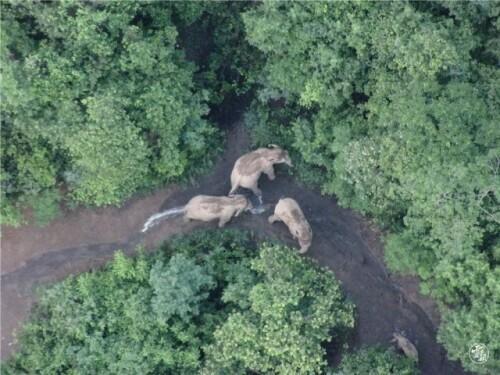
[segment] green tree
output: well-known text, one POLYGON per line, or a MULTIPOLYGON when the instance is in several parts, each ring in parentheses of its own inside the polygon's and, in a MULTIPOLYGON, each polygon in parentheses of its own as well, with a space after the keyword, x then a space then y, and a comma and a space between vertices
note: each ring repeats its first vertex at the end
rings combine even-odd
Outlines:
POLYGON ((281 246, 264 245, 260 250, 259 257, 252 261, 251 269, 256 272, 259 282, 249 287, 247 277, 242 277, 237 282, 244 284, 236 288, 249 291, 246 302, 241 295, 230 293, 223 296, 225 302, 234 302, 250 307, 243 311, 232 313, 224 324, 214 333, 215 343, 208 349, 208 362, 205 368, 205 373, 241 373, 244 369, 259 373, 300 374, 319 373, 325 364, 325 351, 320 344, 329 340, 332 329, 340 335, 344 329, 354 327, 353 305, 344 301, 339 285, 332 276, 331 271, 321 269, 281 246), (239 300, 231 301, 236 295, 239 300))
POLYGON ((477 373, 495 374, 500 366, 500 345, 497 338, 500 331, 500 307, 498 302, 500 294, 500 272, 499 267, 480 273, 465 269, 460 269, 460 278, 466 279, 462 282, 472 289, 472 293, 469 297, 470 302, 454 309, 446 309, 443 313, 443 322, 438 333, 438 339, 447 349, 451 359, 461 360, 465 367, 477 373), (482 344, 486 346, 489 355, 487 361, 479 364, 472 361, 469 352, 473 344, 482 344), (483 277, 479 280, 470 279, 479 276, 483 277))
POLYGON ((151 270, 150 283, 154 291, 154 297, 152 301, 153 310, 157 315, 159 319, 167 319, 175 314, 183 319, 199 314, 199 303, 208 297, 208 291, 215 286, 213 279, 206 272, 201 266, 195 264, 194 260, 190 259, 183 255, 179 254, 172 257, 166 266, 158 261, 151 270))
POLYGON ((396 354, 392 349, 385 349, 377 347, 370 347, 361 349, 353 353, 349 353, 344 355, 340 364, 338 367, 327 372, 328 375, 388 375, 392 374, 397 375, 416 375, 420 374, 414 361, 401 355, 396 354))
POLYGON ((65 173, 65 178, 72 189, 72 195, 75 200, 86 203, 90 202, 96 205, 117 204, 141 187, 147 174, 148 157, 149 151, 145 143, 139 134, 139 130, 133 126, 118 100, 109 96, 97 98, 89 98, 84 102, 88 105, 89 121, 84 130, 78 131, 68 139, 69 153, 72 159, 72 168, 65 173))

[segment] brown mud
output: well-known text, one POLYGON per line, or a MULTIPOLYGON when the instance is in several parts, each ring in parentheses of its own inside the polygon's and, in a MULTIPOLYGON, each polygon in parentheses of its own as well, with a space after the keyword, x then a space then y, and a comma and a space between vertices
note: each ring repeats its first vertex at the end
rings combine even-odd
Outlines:
MULTIPOLYGON (((185 188, 175 185, 145 197, 135 197, 119 208, 81 209, 70 212, 43 228, 27 225, 17 229, 3 229, 1 295, 2 358, 7 358, 16 347, 15 333, 27 317, 35 298, 35 287, 59 280, 71 274, 76 274, 100 267, 109 260, 118 248, 131 255, 138 244, 150 250, 173 235, 190 232, 196 228, 216 228, 217 223, 183 222, 181 217, 165 220, 145 233, 140 232, 143 224, 149 216, 165 209, 184 205, 195 194, 224 195, 230 191, 230 173, 235 160, 249 148, 249 140, 241 124, 237 124, 227 131, 227 147, 210 174, 200 178, 197 185, 185 188)), ((287 167, 279 167, 275 182, 263 176, 260 181, 264 203, 274 204, 282 197, 288 196, 298 201, 314 232, 313 243, 306 256, 316 259, 319 264, 329 267, 340 281, 347 296, 357 306, 357 324, 350 341, 353 347, 377 344, 389 346, 393 331, 403 331, 419 350, 419 366, 423 374, 440 375, 465 373, 457 362, 447 360, 445 350, 435 341, 439 316, 433 301, 418 294, 418 281, 409 277, 397 277, 390 274, 383 262, 383 248, 379 234, 366 219, 348 209, 341 208, 333 198, 322 196, 319 191, 303 187, 284 172, 287 167)), ((278 240, 298 248, 283 223, 268 224, 267 217, 272 214, 272 207, 260 215, 243 214, 233 220, 226 226, 251 230, 258 238, 278 240)), ((334 343, 328 346, 330 361, 337 362, 339 358, 334 343)))

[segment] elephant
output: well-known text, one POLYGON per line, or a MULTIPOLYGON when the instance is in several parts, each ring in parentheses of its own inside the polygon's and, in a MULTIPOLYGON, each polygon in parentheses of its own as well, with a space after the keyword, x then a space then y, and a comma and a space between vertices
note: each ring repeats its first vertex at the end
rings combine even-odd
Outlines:
POLYGON ((304 254, 309 248, 312 242, 312 238, 313 234, 310 226, 297 202, 291 198, 281 198, 275 206, 274 214, 268 218, 269 223, 272 224, 276 221, 283 221, 288 227, 293 237, 299 240, 300 247, 299 253, 304 254))
POLYGON ((393 338, 390 342, 396 342, 397 346, 403 351, 406 356, 412 359, 417 362, 418 362, 418 352, 415 346, 405 337, 399 333, 393 333, 393 338))
POLYGON ((231 188, 229 195, 234 194, 238 187, 250 189, 257 196, 262 203, 262 193, 258 186, 258 181, 262 173, 266 174, 270 180, 274 180, 275 176, 273 166, 274 164, 285 163, 291 167, 292 163, 287 151, 275 145, 269 145, 269 148, 260 148, 244 155, 237 159, 231 174, 231 188))
POLYGON ((238 216, 244 211, 252 209, 252 203, 243 195, 238 194, 229 197, 223 196, 217 196, 199 195, 194 197, 184 206, 183 210, 184 220, 187 221, 191 220, 210 221, 217 219, 219 220, 218 226, 221 228, 234 217, 238 216))

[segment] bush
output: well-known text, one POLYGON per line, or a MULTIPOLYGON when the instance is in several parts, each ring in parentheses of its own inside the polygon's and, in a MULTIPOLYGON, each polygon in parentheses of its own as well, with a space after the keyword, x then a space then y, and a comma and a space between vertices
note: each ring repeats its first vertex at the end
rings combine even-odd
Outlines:
POLYGON ((2 191, 0 194, 3 194, 0 197, 0 225, 8 225, 14 227, 18 227, 22 222, 22 216, 21 212, 18 207, 7 199, 2 191))
POLYGON ((37 195, 24 196, 22 203, 27 206, 32 207, 33 211, 34 219, 35 224, 39 226, 45 226, 51 221, 56 218, 60 215, 60 211, 59 204, 61 198, 58 190, 54 189, 50 189, 41 192, 37 195))

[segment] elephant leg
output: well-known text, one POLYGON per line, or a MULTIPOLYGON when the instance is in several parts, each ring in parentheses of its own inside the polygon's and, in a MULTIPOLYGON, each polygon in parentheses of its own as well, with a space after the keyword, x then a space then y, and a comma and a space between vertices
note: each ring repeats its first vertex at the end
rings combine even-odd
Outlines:
POLYGON ((275 175, 274 170, 272 165, 263 171, 268 176, 269 180, 273 180, 275 179, 275 175))
POLYGON ((262 197, 262 193, 261 189, 258 188, 256 183, 255 185, 250 188, 250 189, 256 196, 261 197, 262 197))
POLYGON ((189 223, 191 220, 188 216, 184 215, 183 218, 183 222, 185 223, 189 223))
POLYGON ((300 250, 298 251, 300 255, 306 253, 311 245, 311 243, 310 242, 306 242, 299 240, 300 250))
POLYGON ((259 205, 263 205, 262 192, 259 196, 258 194, 259 205))
POLYGON ((250 189, 257 197, 259 201, 259 204, 262 205, 263 203, 262 196, 262 192, 257 186, 257 181, 250 189))
POLYGON ((268 221, 271 225, 272 224, 277 221, 280 221, 280 218, 276 215, 271 215, 270 217, 269 215, 268 221))
POLYGON ((300 254, 305 254, 308 250, 308 246, 301 246, 299 251, 297 252, 300 254))
POLYGON ((219 228, 221 228, 225 226, 225 224, 226 224, 230 221, 231 217, 224 216, 219 219, 219 225, 218 223, 219 228))

